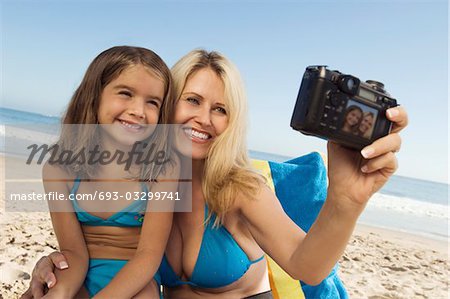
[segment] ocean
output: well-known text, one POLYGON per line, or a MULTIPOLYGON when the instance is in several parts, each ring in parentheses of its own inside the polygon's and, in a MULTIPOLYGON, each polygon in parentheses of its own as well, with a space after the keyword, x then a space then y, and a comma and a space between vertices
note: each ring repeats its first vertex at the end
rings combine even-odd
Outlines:
MULTIPOLYGON (((449 240, 449 204, 448 200, 449 188, 448 184, 394 175, 378 193, 374 194, 360 218, 358 223, 405 232, 441 240, 449 240)), ((18 129, 14 131, 15 138, 25 140, 44 140, 53 134, 58 130, 60 119, 54 116, 50 116, 0 107, 0 153, 17 155, 22 153, 9 149, 5 144, 6 137, 5 125, 12 125, 18 129), (33 133, 25 133, 24 128, 29 129, 33 124, 33 133)), ((249 150, 251 158, 281 162, 293 158, 280 155, 249 150)))

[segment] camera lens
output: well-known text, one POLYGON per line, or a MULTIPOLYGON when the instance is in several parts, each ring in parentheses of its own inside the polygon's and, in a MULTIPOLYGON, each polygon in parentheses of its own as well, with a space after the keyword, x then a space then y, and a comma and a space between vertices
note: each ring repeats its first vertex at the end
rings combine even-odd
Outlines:
POLYGON ((352 95, 356 95, 359 87, 360 81, 360 80, 352 76, 348 75, 344 75, 339 78, 338 85, 340 89, 341 90, 346 93, 352 95))

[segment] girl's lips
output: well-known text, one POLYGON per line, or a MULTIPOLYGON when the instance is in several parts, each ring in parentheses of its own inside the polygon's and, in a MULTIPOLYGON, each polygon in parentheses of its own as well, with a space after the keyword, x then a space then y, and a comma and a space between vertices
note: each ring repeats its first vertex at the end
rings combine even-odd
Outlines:
POLYGON ((142 125, 134 122, 120 119, 117 119, 120 125, 126 130, 130 132, 142 132, 144 128, 142 125))

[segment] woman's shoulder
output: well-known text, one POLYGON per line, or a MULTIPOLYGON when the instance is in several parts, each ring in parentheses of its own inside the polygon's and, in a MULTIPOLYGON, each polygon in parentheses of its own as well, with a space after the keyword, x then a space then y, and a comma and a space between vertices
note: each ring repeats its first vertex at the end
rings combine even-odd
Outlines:
POLYGON ((238 190, 234 203, 234 207, 236 210, 243 211, 254 208, 259 205, 263 204, 268 201, 272 200, 276 198, 273 192, 264 180, 263 177, 257 178, 258 187, 250 195, 248 191, 242 190, 238 190))

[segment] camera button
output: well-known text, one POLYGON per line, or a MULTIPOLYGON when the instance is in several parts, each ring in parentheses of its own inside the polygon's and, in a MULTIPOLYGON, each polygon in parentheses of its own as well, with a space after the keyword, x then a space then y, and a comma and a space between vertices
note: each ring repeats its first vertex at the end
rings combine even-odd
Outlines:
POLYGON ((339 97, 338 97, 335 95, 333 95, 330 99, 331 104, 334 106, 338 106, 340 104, 339 97))

